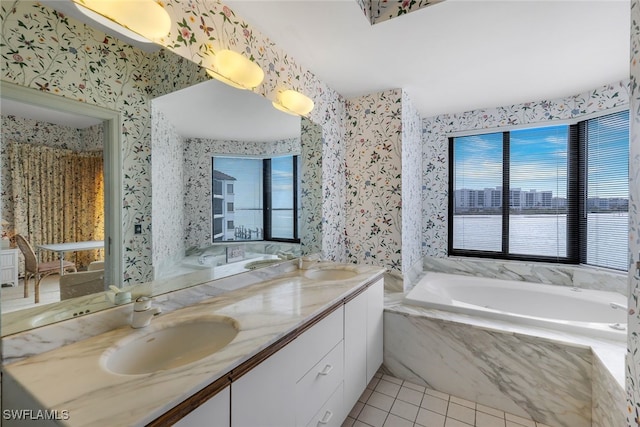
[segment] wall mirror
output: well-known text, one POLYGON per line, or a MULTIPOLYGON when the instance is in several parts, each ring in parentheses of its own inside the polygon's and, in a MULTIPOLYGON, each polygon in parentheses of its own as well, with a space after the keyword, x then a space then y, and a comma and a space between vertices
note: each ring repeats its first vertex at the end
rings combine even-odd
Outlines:
MULTIPOLYGON (((282 130, 279 120, 272 117, 265 120, 251 114, 247 105, 240 102, 238 96, 252 97, 260 101, 276 114, 289 117, 273 108, 268 101, 255 93, 228 88, 226 95, 209 96, 207 101, 213 110, 202 122, 212 122, 211 117, 228 112, 235 103, 242 112, 243 123, 227 118, 226 123, 236 123, 236 130, 254 130, 262 143, 277 149, 257 155, 255 151, 236 152, 241 147, 256 149, 257 141, 241 135, 192 133, 184 131, 185 113, 174 117, 168 107, 155 109, 154 98, 162 105, 162 97, 177 89, 193 86, 208 80, 206 74, 192 63, 189 74, 180 76, 180 83, 164 78, 161 87, 150 92, 149 99, 152 166, 149 175, 158 172, 161 176, 152 183, 152 251, 153 272, 157 279, 149 283, 131 284, 134 289, 155 295, 243 271, 248 269, 225 271, 224 267, 233 263, 227 261, 241 260, 255 268, 270 265, 268 258, 278 262, 298 253, 312 253, 321 251, 322 234, 321 225, 322 187, 322 128, 308 120, 289 116, 297 122, 299 148, 281 151, 282 141, 296 137, 275 136, 271 139, 266 137, 270 128, 282 130), (242 250, 231 250, 215 241, 213 230, 216 214, 212 197, 204 198, 197 192, 193 195, 184 191, 189 181, 198 189, 214 185, 209 177, 200 177, 173 176, 165 169, 152 167, 162 165, 180 168, 179 161, 167 165, 168 156, 179 151, 205 149, 210 151, 204 161, 208 163, 208 172, 212 171, 213 146, 222 144, 236 149, 217 153, 229 157, 279 158, 286 154, 298 154, 300 163, 298 197, 299 244, 294 242, 261 242, 253 233, 251 241, 235 242, 242 250), (175 195, 182 197, 183 210, 171 209, 172 203, 182 203, 168 197, 175 195), (162 114, 168 118, 160 129, 151 124, 162 114), (175 215, 181 216, 186 222, 176 228, 175 215), (187 224, 186 216, 198 214, 197 218, 187 224), (180 141, 179 149, 169 143, 180 141), (204 204, 201 212, 196 201, 204 204), (182 277, 176 281, 176 273, 182 277), (169 196, 168 191, 176 191, 169 196)), ((2 336, 7 335, 113 306, 112 292, 108 290, 74 298, 33 304, 17 311, 2 310, 2 336)), ((118 143, 120 112, 95 110, 88 104, 80 103, 81 110, 64 107, 68 100, 57 95, 41 94, 50 100, 42 102, 40 96, 27 101, 31 106, 44 106, 69 113, 97 117, 103 124, 105 138, 118 143)), ((118 195, 105 211, 105 231, 109 227, 116 231, 106 233, 105 240, 112 234, 112 245, 106 268, 112 277, 122 277, 125 272, 122 263, 124 248, 123 243, 121 195, 118 195)), ((176 63, 185 60, 170 52, 147 49, 137 49, 135 54, 148 56, 154 64, 151 71, 158 75, 172 75, 176 63)), ((123 154, 120 146, 113 151, 116 160, 105 168, 105 189, 109 195, 119 189, 123 171, 118 156, 123 154)), ((2 98, 3 115, 5 100, 12 98, 4 88, 14 85, 3 83, 2 98)), ((181 108, 177 100, 170 100, 169 105, 181 108)), ((120 281, 109 279, 104 283, 119 285, 120 281)), ((18 87, 31 93, 39 91, 18 87)), ((17 288, 22 290, 22 277, 17 288)), ((230 226, 229 221, 224 221, 225 228, 230 226)), ((253 225, 244 229, 255 229, 253 225)))
POLYGON ((307 119, 277 111, 267 99, 252 92, 236 89, 215 80, 209 80, 157 98, 152 101, 152 150, 154 275, 156 279, 164 279, 189 272, 194 269, 213 268, 218 278, 298 257, 302 251, 313 252, 316 238, 309 233, 308 226, 320 213, 309 211, 322 205, 318 198, 320 182, 314 182, 321 160, 321 128, 307 119))

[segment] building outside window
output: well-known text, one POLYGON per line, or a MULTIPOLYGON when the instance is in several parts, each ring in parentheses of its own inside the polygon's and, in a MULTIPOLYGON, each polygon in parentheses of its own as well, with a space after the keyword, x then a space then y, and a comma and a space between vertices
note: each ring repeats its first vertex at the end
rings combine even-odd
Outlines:
POLYGON ((449 254, 571 263, 582 263, 621 270, 627 269, 629 124, 627 110, 567 125, 556 125, 450 138, 450 173, 449 254))
POLYGON ((214 192, 212 199, 214 216, 213 223, 218 218, 227 219, 227 228, 224 232, 214 233, 214 240, 270 240, 299 242, 298 223, 297 218, 299 194, 299 175, 300 157, 288 155, 269 158, 226 157, 217 156, 213 157, 212 164, 214 179, 214 192), (216 190, 221 192, 224 188, 225 194, 217 194, 216 190), (224 184, 217 185, 216 180, 224 184))

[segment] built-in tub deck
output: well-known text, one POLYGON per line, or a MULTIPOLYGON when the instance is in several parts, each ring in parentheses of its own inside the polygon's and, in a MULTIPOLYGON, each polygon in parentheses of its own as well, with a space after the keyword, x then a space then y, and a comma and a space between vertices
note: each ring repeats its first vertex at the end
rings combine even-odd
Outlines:
POLYGON ((388 293, 385 299, 385 367, 395 376, 517 415, 527 416, 551 426, 584 427, 598 425, 615 427, 624 424, 626 396, 624 391, 626 342, 618 341, 519 323, 503 319, 484 317, 407 304, 404 293, 388 293))

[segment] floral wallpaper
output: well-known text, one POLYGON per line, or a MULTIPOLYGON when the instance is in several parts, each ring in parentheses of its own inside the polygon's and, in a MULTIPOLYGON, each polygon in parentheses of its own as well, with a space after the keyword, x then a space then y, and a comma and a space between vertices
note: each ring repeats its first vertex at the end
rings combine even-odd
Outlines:
POLYGON ((148 55, 134 48, 36 2, 24 1, 7 1, 1 3, 0 16, 2 23, 0 43, 2 54, 2 79, 9 82, 122 112, 123 176, 123 229, 125 246, 124 255, 124 283, 138 283, 150 278, 150 195, 147 190, 150 186, 149 164, 150 158, 149 132, 150 126, 147 73, 149 68, 148 55), (133 227, 137 222, 143 225, 143 234, 134 239, 133 227))
POLYGON ((631 79, 630 112, 630 124, 631 128, 630 139, 630 199, 629 204, 630 214, 629 257, 630 265, 629 269, 628 328, 628 344, 626 378, 626 384, 628 404, 627 423, 629 427, 636 427, 640 425, 640 272, 637 266, 636 262, 640 261, 640 161, 640 89, 638 85, 640 77, 640 0, 631 0, 631 32, 630 75, 631 79))
POLYGON ((347 136, 346 174, 348 199, 347 208, 347 258, 350 262, 376 265, 388 268, 393 275, 402 276, 402 178, 402 90, 397 89, 349 100, 347 104, 347 121, 349 125, 347 136))
POLYGON ((158 108, 152 108, 152 183, 153 187, 152 208, 153 227, 152 240, 152 251, 154 271, 154 277, 158 277, 156 273, 163 265, 171 264, 185 256, 184 233, 184 190, 183 186, 184 174, 183 149, 183 139, 172 124, 168 120, 158 108))
POLYGON ((14 204, 12 194, 12 183, 7 148, 8 142, 18 142, 42 145, 52 147, 63 148, 75 151, 102 151, 103 139, 103 129, 102 125, 91 126, 84 129, 80 129, 9 115, 2 115, 0 125, 0 179, 2 183, 0 198, 2 216, 9 224, 3 227, 2 236, 13 236, 15 227, 13 214, 14 204))
POLYGON ((356 0, 361 9, 371 24, 376 24, 423 8, 440 2, 445 0, 356 0))
POLYGON ((522 124, 537 124, 555 120, 571 119, 612 108, 629 105, 629 93, 628 82, 624 81, 608 85, 583 94, 560 99, 539 101, 516 105, 430 117, 423 120, 422 184, 423 190, 422 196, 423 210, 422 220, 423 256, 440 257, 447 257, 448 165, 448 135, 454 132, 489 129, 522 124))
POLYGON ((422 196, 422 191, 420 179, 422 167, 421 157, 422 149, 422 136, 421 119, 417 110, 413 105, 407 92, 403 90, 402 95, 402 222, 402 270, 404 281, 404 287, 407 288, 422 271, 421 257, 421 246, 422 238, 421 234, 422 196))
POLYGON ((299 219, 299 224, 305 224, 300 228, 301 254, 313 254, 322 252, 322 206, 323 202, 322 195, 323 183, 322 166, 323 162, 322 155, 322 148, 324 144, 322 137, 322 127, 305 118, 301 118, 301 156, 302 160, 301 183, 301 194, 299 219))
POLYGON ((266 37, 236 15, 230 7, 215 1, 167 0, 165 6, 171 16, 173 24, 169 36, 157 41, 172 51, 200 65, 212 67, 212 59, 218 49, 227 48, 239 52, 250 58, 265 71, 265 80, 254 91, 271 100, 275 99, 279 90, 292 88, 305 94, 314 100, 315 106, 309 117, 311 121, 322 125, 323 146, 322 151, 323 202, 322 211, 322 248, 324 255, 337 261, 344 261, 345 247, 344 229, 345 225, 344 213, 346 201, 344 169, 343 159, 346 147, 341 142, 345 133, 345 104, 343 98, 303 67, 266 37))

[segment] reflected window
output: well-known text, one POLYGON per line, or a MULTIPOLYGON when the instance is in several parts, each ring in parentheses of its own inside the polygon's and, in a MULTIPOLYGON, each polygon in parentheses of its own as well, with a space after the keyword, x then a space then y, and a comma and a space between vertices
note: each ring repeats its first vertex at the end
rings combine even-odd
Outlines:
POLYGON ((268 240, 294 242, 299 242, 298 223, 297 217, 299 193, 299 173, 300 161, 299 156, 281 156, 270 158, 225 157, 215 156, 212 162, 213 192, 212 197, 213 209, 214 241, 245 240, 268 240), (215 222, 218 218, 226 221, 227 229, 221 231, 216 229, 215 222))

